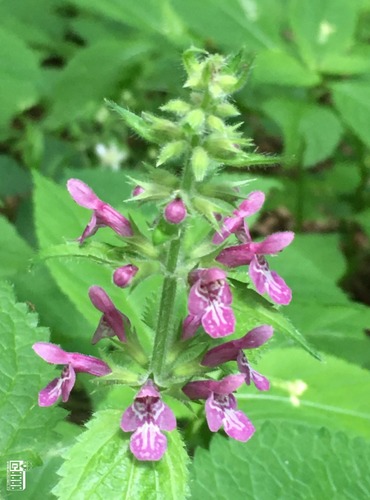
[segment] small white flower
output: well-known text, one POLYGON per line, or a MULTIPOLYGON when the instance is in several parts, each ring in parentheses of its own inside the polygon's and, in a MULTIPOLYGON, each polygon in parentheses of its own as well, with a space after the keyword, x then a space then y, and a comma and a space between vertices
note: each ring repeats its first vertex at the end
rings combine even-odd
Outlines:
POLYGON ((121 163, 127 159, 128 155, 127 151, 118 148, 115 143, 110 143, 108 147, 101 143, 96 145, 95 150, 96 154, 100 159, 103 166, 111 169, 115 171, 119 170, 121 163))

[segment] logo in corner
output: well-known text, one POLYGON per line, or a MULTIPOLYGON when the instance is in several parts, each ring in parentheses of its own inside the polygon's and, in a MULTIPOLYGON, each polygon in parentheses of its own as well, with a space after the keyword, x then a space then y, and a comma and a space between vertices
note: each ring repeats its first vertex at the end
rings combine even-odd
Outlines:
POLYGON ((27 461, 17 460, 11 460, 7 462, 7 491, 21 491, 25 490, 26 486, 26 473, 31 467, 31 463, 27 461))

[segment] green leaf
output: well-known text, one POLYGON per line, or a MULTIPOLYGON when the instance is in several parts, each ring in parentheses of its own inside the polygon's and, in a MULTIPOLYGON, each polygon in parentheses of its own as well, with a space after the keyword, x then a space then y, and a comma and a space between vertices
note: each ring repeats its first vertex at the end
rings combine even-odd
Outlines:
POLYGON ((366 146, 370 147, 370 137, 368 133, 370 126, 370 88, 368 82, 352 81, 354 82, 341 82, 332 85, 334 104, 345 123, 358 137, 358 138, 364 142, 366 146))
POLYGON ((267 392, 261 393, 255 388, 244 386, 239 390, 237 397, 240 408, 246 412, 257 428, 266 420, 283 421, 287 423, 306 423, 313 426, 326 426, 333 429, 346 431, 349 435, 370 438, 370 401, 367 396, 370 390, 370 372, 357 366, 329 355, 325 355, 325 362, 320 363, 298 348, 272 349, 265 354, 255 367, 271 381, 271 389, 267 392))
POLYGON ((74 443, 75 439, 82 431, 81 427, 67 422, 60 422, 55 430, 62 435, 61 440, 53 442, 53 446, 49 447, 43 458, 43 466, 32 468, 26 473, 26 488, 24 491, 14 492, 11 493, 11 500, 32 500, 36 498, 41 498, 44 500, 55 500, 55 496, 50 492, 57 483, 59 479, 57 472, 63 462, 62 455, 66 453, 69 447, 74 443))
POLYGON ((339 0, 292 0, 290 3, 289 12, 290 22, 296 44, 297 44, 301 55, 309 67, 319 69, 321 60, 331 53, 340 54, 350 48, 356 26, 359 5, 357 1, 339 0))
POLYGON ((129 449, 129 434, 123 432, 120 428, 121 411, 111 410, 106 410, 96 413, 94 418, 86 425, 87 429, 78 439, 78 443, 65 454, 66 460, 59 472, 62 479, 52 492, 61 500, 80 498, 97 498, 107 497, 145 499, 149 500, 166 498, 183 499, 187 496, 187 469, 188 457, 186 453, 179 433, 175 431, 167 434, 168 446, 166 453, 159 462, 139 462, 132 455, 129 449))
POLYGON ((194 460, 192 490, 192 500, 201 500, 208 498, 211 491, 213 498, 222 499, 232 498, 236 500, 270 500, 274 498, 302 500, 307 499, 342 498, 357 500, 368 498, 370 494, 370 481, 368 471, 370 464, 370 444, 362 439, 350 439, 342 433, 335 433, 325 428, 317 430, 310 427, 281 423, 273 424, 267 423, 253 437, 248 443, 241 443, 216 435, 212 440, 209 451, 201 448, 197 449, 194 460))
POLYGON ((237 326, 237 331, 238 335, 243 334, 255 327, 264 324, 270 324, 275 330, 275 335, 283 334, 297 343, 313 356, 320 360, 320 355, 310 345, 297 329, 293 326, 289 319, 282 314, 278 309, 265 299, 252 290, 247 288, 245 283, 241 283, 237 281, 233 280, 233 309, 235 314, 237 326))
POLYGON ((53 430, 56 422, 63 418, 65 412, 57 407, 51 408, 40 408, 37 404, 39 390, 55 377, 55 370, 36 355, 32 349, 33 342, 48 341, 49 333, 45 328, 37 327, 37 315, 28 312, 26 304, 17 304, 10 285, 0 282, 0 373, 1 377, 0 396, 0 473, 4 472, 6 465, 6 461, 10 459, 30 461, 36 466, 40 464, 42 455, 50 445, 53 430))
POLYGON ((33 254, 32 250, 28 245, 18 234, 14 226, 6 219, 0 216, 0 232, 1 236, 0 257, 0 278, 11 276, 21 271, 25 271, 30 264, 30 260, 33 254))
POLYGON ((310 87, 320 84, 320 76, 314 71, 304 66, 296 59, 286 52, 274 50, 266 50, 259 53, 256 58, 255 64, 255 68, 253 72, 253 78, 259 83, 287 86, 310 87))
POLYGON ((304 114, 301 119, 299 128, 305 144, 303 155, 303 165, 306 167, 312 166, 328 158, 335 150, 341 138, 343 130, 340 122, 335 114, 330 109, 319 106, 310 106, 304 114))
POLYGON ((0 189, 0 198, 14 195, 23 194, 31 189, 31 179, 29 173, 20 167, 19 165, 12 157, 4 155, 0 155, 0 176, 1 180, 0 189))
POLYGON ((1 111, 0 126, 0 130, 4 129, 14 115, 25 110, 35 104, 39 97, 39 92, 38 87, 40 76, 40 72, 35 54, 28 48, 22 40, 12 33, 0 28, 0 74, 2 75, 0 81, 0 107, 1 111))
POLYGON ((52 127, 59 127, 70 123, 72 119, 91 117, 103 103, 104 98, 111 95, 121 83, 122 73, 139 56, 147 52, 149 46, 147 42, 128 42, 104 40, 95 43, 86 48, 79 50, 60 73, 53 90, 53 104, 51 112, 47 120, 48 125, 52 127))
POLYGON ((173 0, 173 4, 176 10, 194 33, 203 40, 211 40, 213 44, 228 50, 233 50, 245 46, 252 51, 260 50, 264 48, 272 48, 281 44, 280 30, 283 10, 278 1, 263 0, 247 2, 216 0, 204 0, 200 2, 196 0, 173 0))

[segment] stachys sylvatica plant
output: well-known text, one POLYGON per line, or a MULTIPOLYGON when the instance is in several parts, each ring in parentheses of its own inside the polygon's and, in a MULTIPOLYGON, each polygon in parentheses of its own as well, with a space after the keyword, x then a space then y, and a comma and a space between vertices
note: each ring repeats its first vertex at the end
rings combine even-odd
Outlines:
POLYGON ((219 173, 226 166, 240 167, 273 164, 277 159, 256 153, 251 139, 243 137, 235 118, 239 113, 229 96, 243 85, 248 70, 241 55, 229 58, 192 48, 184 53, 184 64, 187 75, 185 86, 190 92, 188 101, 174 98, 161 107, 162 115, 143 113, 140 117, 111 103, 128 125, 142 138, 159 146, 156 165, 145 165, 146 177, 130 177, 134 189, 127 205, 139 212, 144 208, 148 232, 130 216, 119 213, 108 203, 100 199, 91 188, 79 179, 69 179, 67 188, 74 202, 86 209, 87 224, 73 246, 88 247, 99 228, 109 227, 118 236, 116 245, 100 244, 100 251, 112 256, 112 285, 124 289, 134 288, 154 274, 161 276, 160 285, 149 302, 152 309, 144 318, 153 333, 150 345, 145 346, 128 314, 111 300, 109 291, 93 283, 88 291, 92 307, 101 312, 101 318, 92 337, 92 344, 100 343, 102 359, 74 352, 69 353, 53 343, 39 342, 32 347, 46 362, 62 366, 61 374, 39 392, 39 406, 48 406, 67 401, 75 383, 77 373, 84 372, 95 376, 102 389, 112 383, 128 385, 137 391, 132 404, 122 410, 119 432, 130 433, 130 450, 139 461, 159 461, 167 450, 167 434, 177 427, 175 412, 163 399, 168 394, 194 409, 197 404, 204 405, 206 421, 210 430, 215 433, 222 428, 230 438, 245 442, 251 438, 255 429, 248 416, 238 409, 236 392, 244 384, 254 384, 259 391, 269 390, 269 380, 254 368, 249 351, 265 344, 273 336, 273 327, 262 321, 249 331, 243 331, 237 320, 233 304, 233 292, 236 286, 249 291, 245 295, 245 304, 262 294, 273 304, 288 305, 292 297, 290 288, 273 269, 270 256, 275 256, 292 242, 294 234, 288 231, 271 234, 262 241, 254 241, 248 222, 263 206, 266 197, 260 190, 251 190, 246 196, 245 187, 249 181, 230 181, 219 173), (236 273, 245 277, 236 282, 236 273), (195 230, 198 237, 189 238, 195 230))

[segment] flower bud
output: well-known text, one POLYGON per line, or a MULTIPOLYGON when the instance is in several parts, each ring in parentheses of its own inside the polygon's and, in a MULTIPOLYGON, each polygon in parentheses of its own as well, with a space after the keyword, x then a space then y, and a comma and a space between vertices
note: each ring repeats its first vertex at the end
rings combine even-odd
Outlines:
POLYGON ((186 117, 186 121, 190 126, 193 130, 197 131, 198 130, 203 126, 205 118, 204 112, 200 109, 194 109, 188 113, 186 117))
POLYGON ((186 145, 186 141, 175 141, 167 144, 163 147, 159 155, 156 165, 157 167, 166 162, 170 160, 178 157, 185 151, 186 145))
POLYGON ((223 120, 216 116, 212 115, 210 115, 207 119, 207 124, 210 130, 212 131, 223 132, 225 129, 225 125, 223 121, 223 120))
POLYGON ((143 193, 145 192, 145 190, 142 186, 138 185, 133 189, 132 193, 132 197, 134 197, 138 196, 143 193))
POLYGON ((139 269, 135 265, 129 264, 127 265, 116 269, 113 275, 113 281, 116 286, 123 288, 129 286, 132 280, 138 271, 139 269))
POLYGON ((179 99, 175 99, 171 100, 166 104, 160 108, 163 111, 171 112, 177 114, 181 116, 185 114, 189 111, 190 107, 190 105, 186 102, 179 99))
POLYGON ((165 208, 164 213, 164 217, 167 222, 174 224, 178 224, 182 222, 185 218, 187 214, 186 208, 183 202, 180 198, 176 198, 168 204, 165 208))
POLYGON ((215 112, 219 117, 223 118, 227 118, 240 115, 240 113, 238 109, 232 104, 227 102, 224 102, 219 104, 216 108, 215 112))
POLYGON ((199 182, 203 180, 210 162, 209 156, 203 147, 198 146, 194 148, 193 153, 191 159, 191 164, 195 179, 199 182))

